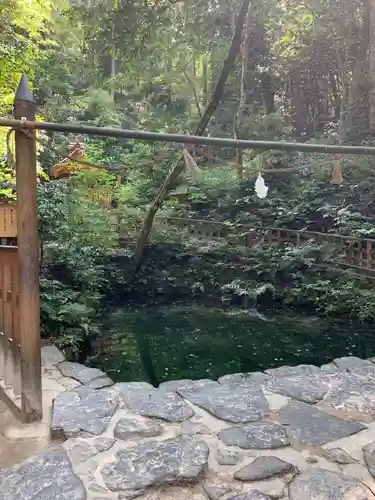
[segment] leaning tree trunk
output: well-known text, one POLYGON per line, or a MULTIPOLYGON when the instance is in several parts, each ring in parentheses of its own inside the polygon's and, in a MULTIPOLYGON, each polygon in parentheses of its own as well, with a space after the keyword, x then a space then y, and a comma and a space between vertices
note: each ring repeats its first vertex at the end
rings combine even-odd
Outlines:
MULTIPOLYGON (((232 69, 236 58, 240 50, 244 23, 249 7, 251 0, 243 0, 237 17, 234 34, 227 56, 223 64, 221 72, 208 104, 201 118, 195 131, 195 136, 201 136, 205 131, 209 123, 221 100, 225 85, 229 75, 232 69)), ((132 281, 140 267, 145 249, 148 243, 150 234, 155 216, 157 212, 162 205, 167 195, 170 188, 180 175, 184 168, 184 156, 182 155, 174 166, 172 167, 158 191, 146 215, 138 238, 134 255, 131 280, 132 281)))
MULTIPOLYGON (((250 33, 251 21, 250 10, 251 12, 251 3, 249 3, 243 40, 242 45, 241 77, 240 88, 240 98, 236 116, 235 119, 235 125, 234 130, 236 138, 240 139, 242 138, 243 120, 248 99, 247 96, 248 88, 248 84, 247 80, 248 76, 249 54, 250 33)), ((236 149, 236 157, 237 169, 239 178, 243 177, 243 149, 236 149)))

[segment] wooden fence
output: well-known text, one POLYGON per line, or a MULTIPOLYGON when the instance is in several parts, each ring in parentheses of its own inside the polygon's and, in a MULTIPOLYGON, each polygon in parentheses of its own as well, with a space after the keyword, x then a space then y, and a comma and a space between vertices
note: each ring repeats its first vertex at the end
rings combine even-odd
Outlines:
POLYGON ((308 241, 312 240, 320 244, 326 244, 335 248, 336 262, 352 268, 361 269, 371 274, 375 271, 375 239, 363 239, 335 234, 270 227, 260 227, 240 224, 234 225, 218 222, 190 219, 157 217, 157 225, 168 227, 174 226, 173 233, 178 226, 183 230, 187 230, 191 236, 207 241, 219 241, 223 239, 227 240, 234 235, 242 245, 250 247, 261 244, 282 247, 286 245, 300 246, 308 241))
MULTIPOLYGON (((35 132, 31 133, 18 128, 15 133, 17 203, 4 200, 0 205, 0 397, 19 419, 28 422, 42 419, 41 357, 40 342, 39 265, 39 246, 36 201, 36 149, 35 132)), ((15 97, 14 110, 14 118, 35 120, 35 104, 26 79, 23 75, 15 97)))
POLYGON ((0 349, 0 378, 2 382, 2 388, 7 398, 20 407, 21 399, 21 387, 19 317, 19 289, 18 262, 17 247, 13 246, 1 246, 0 249, 0 349))

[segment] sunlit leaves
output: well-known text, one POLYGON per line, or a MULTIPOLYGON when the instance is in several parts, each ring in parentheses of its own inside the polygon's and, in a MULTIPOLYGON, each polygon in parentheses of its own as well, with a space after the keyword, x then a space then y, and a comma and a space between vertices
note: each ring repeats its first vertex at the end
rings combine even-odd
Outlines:
POLYGON ((7 107, 12 101, 14 92, 21 72, 25 71, 32 75, 36 68, 36 63, 49 43, 49 23, 52 10, 52 2, 48 0, 34 0, 30 2, 23 0, 0 0, 0 114, 6 113, 7 107))

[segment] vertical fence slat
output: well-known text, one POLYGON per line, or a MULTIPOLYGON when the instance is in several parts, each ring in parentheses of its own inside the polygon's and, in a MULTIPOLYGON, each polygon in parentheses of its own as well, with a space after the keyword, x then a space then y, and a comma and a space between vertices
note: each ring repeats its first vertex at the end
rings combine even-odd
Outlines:
POLYGON ((3 332, 4 330, 4 313, 3 298, 4 294, 3 283, 3 268, 4 260, 2 251, 0 251, 0 331, 3 332))
POLYGON ((12 315, 11 294, 12 296, 11 287, 12 284, 11 279, 11 265, 8 251, 4 254, 3 277, 3 293, 4 315, 4 327, 5 349, 5 375, 4 382, 7 387, 12 385, 13 379, 13 355, 10 343, 12 338, 12 315))
POLYGON ((5 376, 5 365, 6 339, 4 333, 4 307, 3 302, 4 298, 3 277, 3 266, 4 260, 3 255, 1 250, 0 253, 0 379, 4 380, 5 376))
POLYGON ((18 278, 19 280, 18 269, 18 262, 17 253, 14 253, 12 265, 12 312, 13 334, 13 341, 14 363, 13 372, 14 376, 13 383, 13 389, 15 397, 21 396, 21 383, 20 360, 20 350, 19 346, 20 342, 19 327, 19 317, 18 298, 19 286, 18 278))
POLYGON ((366 267, 367 269, 371 269, 372 251, 372 243, 370 240, 366 240, 366 267))

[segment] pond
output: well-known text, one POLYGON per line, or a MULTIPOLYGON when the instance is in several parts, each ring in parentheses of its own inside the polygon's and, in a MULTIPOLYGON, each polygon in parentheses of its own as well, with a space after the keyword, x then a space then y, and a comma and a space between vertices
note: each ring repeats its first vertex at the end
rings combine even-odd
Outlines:
POLYGON ((364 358, 375 356, 375 337, 372 325, 362 325, 334 321, 301 315, 281 315, 263 316, 255 311, 225 310, 204 307, 197 305, 171 305, 160 307, 145 307, 136 311, 120 309, 110 313, 104 328, 113 341, 113 347, 94 365, 100 367, 116 381, 134 381, 145 380, 157 385, 165 380, 188 378, 192 379, 205 378, 215 379, 228 373, 257 371, 284 365, 310 364, 321 365, 339 357, 352 355, 364 358))

